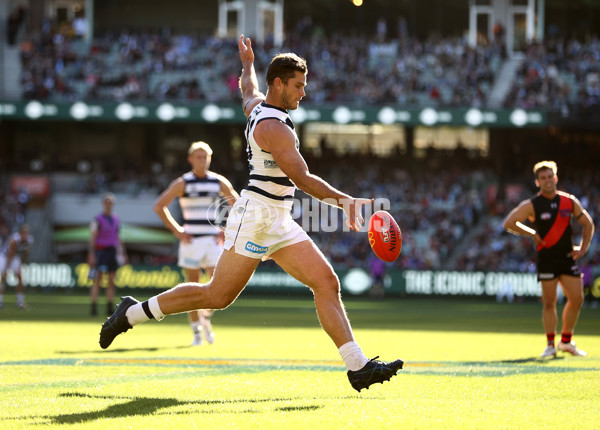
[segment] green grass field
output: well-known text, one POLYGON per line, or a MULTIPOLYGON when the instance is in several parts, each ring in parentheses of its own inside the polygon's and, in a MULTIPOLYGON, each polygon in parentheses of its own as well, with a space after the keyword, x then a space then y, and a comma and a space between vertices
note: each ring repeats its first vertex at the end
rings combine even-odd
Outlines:
POLYGON ((537 359, 545 345, 538 302, 499 304, 491 302, 430 299, 345 300, 358 342, 369 357, 380 355, 383 360, 403 358, 406 367, 392 381, 358 393, 351 388, 335 346, 319 327, 311 299, 301 298, 282 298, 242 295, 231 308, 217 313, 213 319, 217 338, 215 344, 189 347, 192 337, 184 315, 172 316, 159 323, 150 321, 118 337, 108 351, 98 348, 98 335, 102 319, 88 317, 88 300, 83 295, 28 294, 29 311, 16 311, 13 295, 5 295, 5 306, 0 312, 0 429, 66 427, 109 429, 198 428, 309 429, 382 428, 405 429, 441 428, 446 429, 473 429, 600 428, 600 309, 583 309, 575 339, 590 355, 584 358, 560 355, 554 360, 537 359))

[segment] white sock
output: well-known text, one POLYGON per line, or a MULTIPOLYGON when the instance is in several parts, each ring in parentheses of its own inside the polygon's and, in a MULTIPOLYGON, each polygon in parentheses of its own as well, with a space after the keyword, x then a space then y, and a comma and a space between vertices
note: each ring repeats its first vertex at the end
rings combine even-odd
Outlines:
POLYGON ((4 304, 3 303, 3 294, 0 294, 0 305, 4 304))
POLYGON ((191 322, 190 325, 192 329, 194 334, 196 335, 200 334, 200 328, 199 330, 200 324, 200 322, 198 321, 194 322, 191 322))
POLYGON ((149 320, 150 319, 146 314, 142 306, 142 303, 138 303, 133 305, 127 309, 126 314, 127 319, 130 325, 133 326, 149 320))
POLYGON ((22 305, 25 301, 25 297, 24 293, 17 293, 16 296, 16 301, 17 305, 22 305))
POLYGON ((149 308, 154 317, 157 321, 163 320, 165 316, 161 310, 159 305, 157 296, 154 296, 148 300, 149 308))
POLYGON ((339 352, 348 370, 356 371, 362 368, 369 360, 365 355, 360 347, 355 340, 342 345, 339 349, 339 352))
MULTIPOLYGON (((144 302, 133 305, 127 309, 126 314, 127 319, 130 325, 134 326, 149 320, 150 318, 144 308, 144 302)), ((164 317, 164 315, 160 309, 157 298, 158 297, 154 296, 147 301, 147 306, 154 319, 158 321, 162 320, 164 317)))

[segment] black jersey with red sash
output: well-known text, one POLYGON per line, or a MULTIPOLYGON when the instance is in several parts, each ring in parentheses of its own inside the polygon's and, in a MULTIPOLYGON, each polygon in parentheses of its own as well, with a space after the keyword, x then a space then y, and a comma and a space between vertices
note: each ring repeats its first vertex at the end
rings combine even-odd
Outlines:
POLYGON ((571 195, 560 191, 559 190, 553 199, 549 199, 539 194, 531 199, 534 208, 535 216, 534 226, 536 231, 545 242, 545 245, 537 245, 538 257, 551 258, 563 258, 572 251, 571 222, 574 207, 571 195))

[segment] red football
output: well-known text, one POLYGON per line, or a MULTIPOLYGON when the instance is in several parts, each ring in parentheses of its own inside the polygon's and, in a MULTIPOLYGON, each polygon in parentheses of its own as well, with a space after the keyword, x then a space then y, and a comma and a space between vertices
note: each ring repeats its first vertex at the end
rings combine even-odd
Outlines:
POLYGON ((368 235, 370 246, 377 257, 386 262, 392 262, 396 260, 400 254, 402 245, 402 234, 398 225, 392 216, 387 211, 377 211, 370 217, 368 228, 368 235))

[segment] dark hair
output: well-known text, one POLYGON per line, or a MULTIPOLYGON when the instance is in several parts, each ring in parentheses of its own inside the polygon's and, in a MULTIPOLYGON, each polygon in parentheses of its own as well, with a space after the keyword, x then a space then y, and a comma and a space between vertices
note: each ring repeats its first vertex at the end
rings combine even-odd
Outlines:
POLYGON ((307 67, 306 60, 293 53, 280 53, 273 58, 268 68, 266 79, 269 86, 273 84, 274 80, 278 77, 285 83, 294 76, 296 71, 306 74, 307 72, 307 67))

